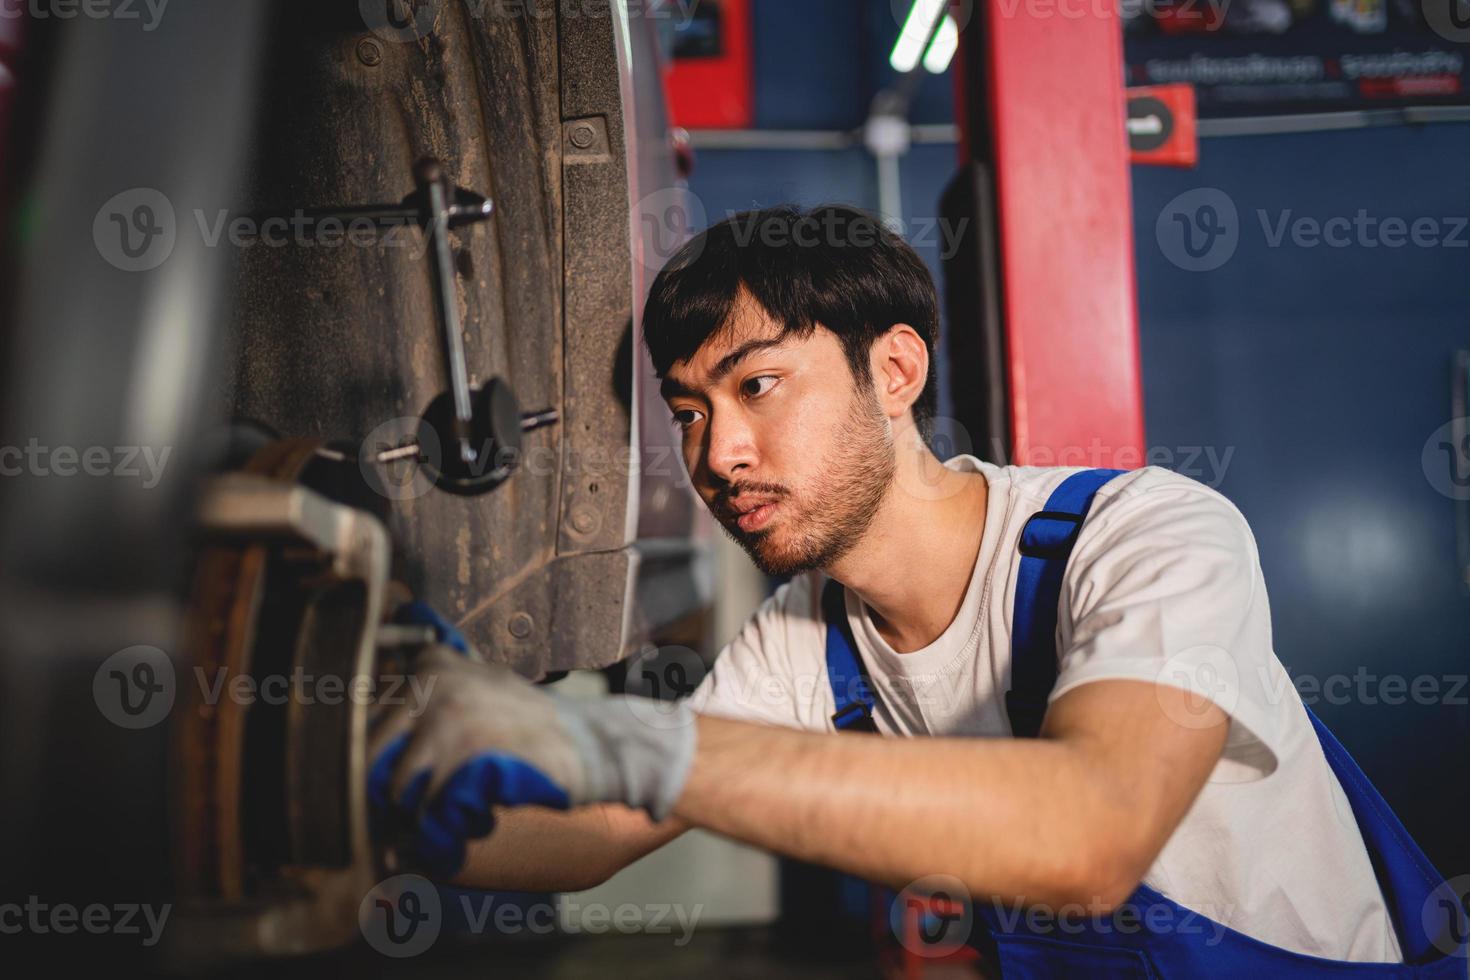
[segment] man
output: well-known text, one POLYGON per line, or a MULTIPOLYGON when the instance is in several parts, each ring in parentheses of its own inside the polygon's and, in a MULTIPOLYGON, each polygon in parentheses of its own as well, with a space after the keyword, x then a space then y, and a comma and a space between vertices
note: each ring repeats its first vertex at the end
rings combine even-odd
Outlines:
POLYGON ((589 887, 692 826, 898 888, 937 873, 957 878, 978 905, 1082 909, 1100 922, 1138 895, 1161 896, 1240 945, 1359 963, 1400 963, 1404 956, 1348 797, 1271 645, 1269 610, 1254 540, 1242 515, 1215 491, 1152 466, 1108 480, 1096 491, 1059 583, 1055 653, 1041 630, 1056 681, 1037 707, 1038 738, 1015 738, 1022 706, 1009 705, 1015 604, 1023 527, 1077 470, 995 466, 965 455, 940 465, 924 442, 934 412, 937 303, 932 280, 915 252, 866 214, 829 206, 808 212, 786 207, 736 216, 695 238, 654 282, 644 330, 698 495, 766 573, 794 576, 759 608, 688 701, 656 722, 629 697, 574 701, 444 650, 423 667, 442 679, 422 713, 401 709, 384 719, 374 739, 376 801, 398 812, 424 856, 461 885, 566 891, 589 887), (872 734, 836 732, 825 617, 850 637, 872 692, 872 734), (822 608, 827 581, 835 591, 837 614, 822 608))

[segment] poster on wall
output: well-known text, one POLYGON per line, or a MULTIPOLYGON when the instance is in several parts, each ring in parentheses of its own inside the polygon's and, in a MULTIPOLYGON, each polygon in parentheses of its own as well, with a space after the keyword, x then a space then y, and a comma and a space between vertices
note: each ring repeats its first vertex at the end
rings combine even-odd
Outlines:
POLYGON ((1200 118, 1287 113, 1346 111, 1413 106, 1470 105, 1470 81, 1465 56, 1470 52, 1470 0, 1122 0, 1128 85, 1194 84, 1200 118))

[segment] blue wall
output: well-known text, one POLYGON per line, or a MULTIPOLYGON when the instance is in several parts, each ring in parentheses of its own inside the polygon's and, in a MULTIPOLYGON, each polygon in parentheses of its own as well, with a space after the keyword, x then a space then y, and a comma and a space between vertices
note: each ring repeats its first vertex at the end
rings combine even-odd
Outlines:
POLYGON ((1470 689, 1454 690, 1470 669, 1470 597, 1460 588, 1455 551, 1455 503, 1432 486, 1420 459, 1425 442, 1450 419, 1451 352, 1470 347, 1470 232, 1450 218, 1470 216, 1470 186, 1458 175, 1470 151, 1470 126, 1445 125, 1203 140, 1199 169, 1134 168, 1134 197, 1140 321, 1148 437, 1154 447, 1211 446, 1234 452, 1219 488, 1242 509, 1256 533, 1271 599, 1277 653, 1292 673, 1317 680, 1348 675, 1312 706, 1353 753, 1447 874, 1470 871, 1470 836, 1464 817, 1470 778, 1470 689), (1221 190, 1237 210, 1234 253, 1213 271, 1187 271, 1171 260, 1175 239, 1157 235, 1159 214, 1172 218, 1176 196, 1200 188, 1221 190), (1384 247, 1376 230, 1344 247, 1295 245, 1289 231, 1276 246, 1261 225, 1262 210, 1273 235, 1288 208, 1289 219, 1345 217, 1436 219, 1445 245, 1384 247), (1384 703, 1401 695, 1381 680, 1388 675, 1433 678, 1440 703, 1384 703))
MULTIPOLYGON (((907 13, 907 0, 754 0, 755 129, 849 131, 862 127, 875 94, 897 81, 888 59, 902 24, 893 7, 907 13)), ((878 211, 877 169, 872 157, 861 146, 839 151, 698 150, 690 185, 711 224, 737 211, 786 203, 808 206, 837 201, 878 211)), ((956 169, 957 149, 951 145, 915 146, 902 162, 903 222, 938 283, 941 274, 940 237, 932 228, 938 217, 938 197, 956 169)), ((954 107, 951 75, 927 75, 915 95, 911 119, 917 123, 954 123, 954 107)), ((948 415, 949 395, 946 384, 940 392, 939 415, 948 415)), ((940 377, 945 378, 947 361, 941 349, 939 361, 940 377)), ((941 322, 941 337, 947 336, 947 324, 941 322)))

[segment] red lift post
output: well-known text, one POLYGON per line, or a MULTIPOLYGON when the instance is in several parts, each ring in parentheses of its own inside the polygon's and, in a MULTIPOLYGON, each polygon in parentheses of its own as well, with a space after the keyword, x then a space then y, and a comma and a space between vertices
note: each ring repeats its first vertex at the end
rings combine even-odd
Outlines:
POLYGON ((980 267, 949 271, 950 328, 956 350, 999 356, 1005 370, 989 369, 990 384, 1004 390, 966 399, 959 389, 976 378, 974 365, 956 362, 956 404, 961 424, 1009 449, 1009 461, 1024 464, 1135 468, 1144 464, 1144 429, 1138 340, 1121 26, 1108 5, 1017 2, 975 4, 973 20, 964 28, 955 73, 960 129, 963 196, 945 198, 977 221, 978 247, 964 260, 980 267), (975 330, 992 335, 980 343, 963 335, 975 330))

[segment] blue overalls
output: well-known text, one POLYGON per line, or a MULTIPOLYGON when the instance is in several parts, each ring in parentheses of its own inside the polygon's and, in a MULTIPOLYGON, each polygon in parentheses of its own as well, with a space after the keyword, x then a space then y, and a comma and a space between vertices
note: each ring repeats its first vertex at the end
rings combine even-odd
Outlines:
MULTIPOLYGON (((1072 919, 1031 916, 987 902, 974 903, 973 912, 989 933, 972 941, 1006 978, 1188 978, 1213 976, 1346 978, 1467 978, 1466 916, 1457 899, 1350 756, 1317 717, 1307 709, 1327 760, 1349 799, 1391 916, 1406 963, 1400 964, 1349 963, 1304 955, 1266 944, 1213 922, 1142 884, 1111 918, 1080 914, 1072 919)), ((1123 470, 1089 470, 1068 477, 1023 528, 1018 550, 1022 553, 1013 612, 1012 687, 1005 697, 1014 736, 1037 736, 1058 671, 1055 636, 1062 579, 1069 555, 1097 490, 1123 470)), ((840 583, 829 581, 823 593, 823 613, 827 626, 827 666, 836 701, 833 723, 841 731, 876 731, 872 717, 874 698, 853 642, 840 583)))

